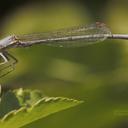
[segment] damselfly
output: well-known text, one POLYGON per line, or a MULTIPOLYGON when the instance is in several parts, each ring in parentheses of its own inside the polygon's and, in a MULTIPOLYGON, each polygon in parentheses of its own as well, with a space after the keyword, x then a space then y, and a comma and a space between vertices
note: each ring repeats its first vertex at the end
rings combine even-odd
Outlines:
POLYGON ((17 63, 17 59, 7 52, 7 51, 9 48, 20 47, 26 47, 37 44, 42 44, 51 46, 68 47, 81 47, 86 45, 93 44, 99 42, 101 42, 108 38, 111 39, 128 39, 128 35, 120 34, 111 34, 111 32, 109 29, 104 23, 96 22, 97 23, 86 26, 82 26, 74 27, 66 29, 62 29, 58 31, 43 33, 39 34, 23 35, 12 35, 0 40, 0 55, 2 59, 2 62, 0 63, 0 67, 2 67, 0 70, 1 73, 0 76, 3 76, 7 74, 13 70, 16 63, 17 63), (12 63, 11 61, 12 59, 12 63))

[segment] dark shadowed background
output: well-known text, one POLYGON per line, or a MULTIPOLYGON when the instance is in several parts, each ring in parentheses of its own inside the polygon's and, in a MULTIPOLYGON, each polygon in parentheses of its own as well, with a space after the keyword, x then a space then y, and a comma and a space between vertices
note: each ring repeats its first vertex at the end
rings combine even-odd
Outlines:
MULTIPOLYGON (((19 61, 14 71, 1 79, 1 83, 4 87, 11 88, 17 88, 21 87, 26 88, 41 89, 46 95, 53 96, 64 96, 81 100, 85 100, 85 103, 79 106, 53 115, 24 127, 25 128, 97 128, 128 128, 128 71, 128 41, 118 40, 107 40, 103 42, 79 48, 64 48, 50 47, 41 45, 28 48, 20 48, 10 49, 9 52, 16 57, 19 61)), ((113 33, 128 33, 128 0, 52 0, 5 0, 0 2, 0 37, 3 38, 6 36, 13 34, 21 34, 36 33, 79 25, 85 25, 94 23, 97 21, 104 22, 110 28, 113 33)))

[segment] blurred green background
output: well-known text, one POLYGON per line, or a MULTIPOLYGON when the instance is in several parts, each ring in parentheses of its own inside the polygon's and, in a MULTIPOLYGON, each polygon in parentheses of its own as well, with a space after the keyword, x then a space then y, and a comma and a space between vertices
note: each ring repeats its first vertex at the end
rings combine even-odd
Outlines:
MULTIPOLYGON (((8 51, 20 61, 16 66, 14 71, 5 77, 0 79, 3 86, 9 88, 17 88, 21 87, 25 88, 40 89, 47 95, 52 96, 62 96, 81 100, 85 100, 85 103, 79 106, 53 115, 41 120, 35 122, 23 128, 87 128, 128 128, 128 56, 128 41, 118 40, 107 40, 101 43, 79 48, 58 48, 45 46, 41 45, 28 48, 23 48, 11 49, 8 51)), ((2 38, 11 34, 21 34, 36 33, 74 26, 94 23, 98 21, 106 23, 113 33, 128 33, 128 18, 127 14, 128 10, 128 0, 52 0, 3 0, 0 5, 0 34, 2 38)))

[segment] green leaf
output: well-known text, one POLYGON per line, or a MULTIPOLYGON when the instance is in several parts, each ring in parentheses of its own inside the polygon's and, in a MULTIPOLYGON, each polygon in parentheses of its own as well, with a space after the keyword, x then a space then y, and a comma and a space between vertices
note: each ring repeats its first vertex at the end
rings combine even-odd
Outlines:
POLYGON ((37 120, 38 120, 56 112, 72 107, 82 103, 82 101, 79 101, 67 98, 59 97, 52 97, 44 96, 40 91, 36 90, 32 91, 33 90, 29 90, 17 89, 19 90, 10 91, 6 93, 6 94, 2 96, 0 104, 0 115, 1 119, 0 122, 0 127, 3 128, 11 128, 12 125, 12 128, 18 128, 25 125, 37 120))

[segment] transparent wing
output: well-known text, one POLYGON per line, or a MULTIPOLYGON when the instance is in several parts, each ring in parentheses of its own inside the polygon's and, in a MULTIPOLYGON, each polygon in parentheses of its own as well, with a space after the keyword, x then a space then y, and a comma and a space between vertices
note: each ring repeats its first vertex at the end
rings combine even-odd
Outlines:
POLYGON ((79 46, 80 47, 89 44, 91 44, 103 41, 109 36, 111 35, 111 34, 110 30, 106 27, 106 25, 102 23, 96 22, 97 23, 86 26, 73 27, 68 29, 62 29, 58 31, 43 33, 39 34, 25 35, 21 35, 17 36, 17 38, 21 44, 22 45, 26 46, 36 44, 42 43, 43 44, 52 46, 69 47, 75 47, 79 46))

